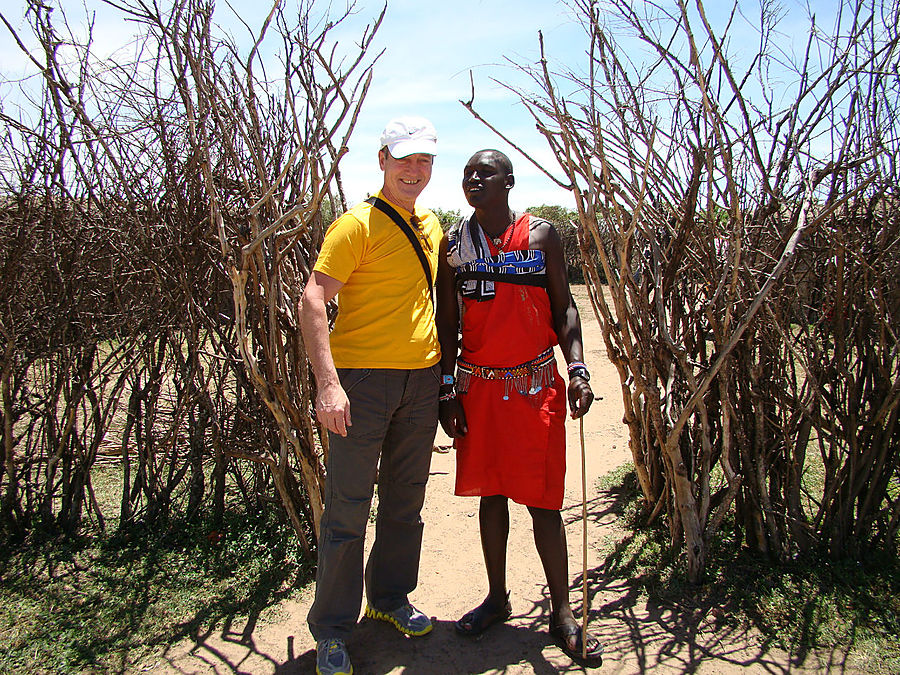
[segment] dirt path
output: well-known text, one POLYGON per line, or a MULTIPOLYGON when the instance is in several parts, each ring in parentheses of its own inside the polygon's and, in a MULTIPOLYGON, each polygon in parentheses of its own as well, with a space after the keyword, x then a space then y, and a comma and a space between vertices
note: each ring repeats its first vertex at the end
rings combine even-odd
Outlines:
MULTIPOLYGON (((356 673, 366 675, 397 673, 447 675, 484 673, 539 674, 580 671, 553 642, 546 631, 550 600, 531 536, 530 520, 524 507, 512 504, 507 570, 514 618, 475 640, 456 636, 452 622, 481 601, 486 592, 477 521, 478 499, 453 496, 454 456, 452 450, 434 454, 423 518, 426 524, 418 588, 410 600, 437 620, 432 635, 407 640, 385 623, 362 620, 348 643, 356 673)), ((770 649, 744 630, 718 624, 714 619, 689 608, 657 606, 638 596, 622 581, 605 579, 596 547, 611 534, 616 519, 614 495, 597 492, 596 479, 630 459, 617 372, 608 361, 600 332, 582 288, 574 289, 584 325, 586 356, 598 400, 585 419, 588 498, 588 568, 591 628, 605 643, 605 658, 597 673, 642 673, 649 670, 662 673, 767 673, 851 671, 841 664, 841 653, 817 657, 793 655, 770 649)), ((305 623, 312 595, 310 587, 298 598, 289 600, 250 620, 243 618, 171 648, 166 653, 146 662, 136 672, 287 674, 315 672, 314 644, 305 623)), ((568 421, 568 473, 563 515, 567 524, 573 608, 580 612, 582 543, 579 422, 568 421)), ((449 445, 449 440, 439 432, 437 446, 449 445)))

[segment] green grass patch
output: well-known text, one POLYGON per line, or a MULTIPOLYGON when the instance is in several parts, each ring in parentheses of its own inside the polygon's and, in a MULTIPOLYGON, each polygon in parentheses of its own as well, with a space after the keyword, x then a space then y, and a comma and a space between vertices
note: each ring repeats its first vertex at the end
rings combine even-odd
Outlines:
POLYGON ((0 556, 0 673, 120 672, 145 657, 188 636, 213 629, 224 622, 239 624, 245 616, 253 623, 265 620, 265 610, 311 579, 313 568, 302 560, 302 553, 290 526, 274 514, 249 519, 244 513, 228 516, 224 527, 214 532, 207 524, 174 523, 161 532, 139 527, 104 538, 83 539, 75 543, 34 539, 15 549, 7 549, 0 556))
POLYGON ((624 529, 621 537, 608 541, 601 553, 606 557, 600 569, 610 578, 624 579, 639 593, 655 603, 686 607, 734 625, 755 627, 767 644, 795 653, 837 647, 849 654, 867 673, 883 674, 900 672, 900 565, 896 553, 875 555, 861 562, 832 560, 814 555, 779 564, 751 552, 735 540, 734 530, 727 522, 709 548, 704 582, 698 585, 689 583, 682 551, 671 551, 668 528, 663 522, 647 526, 636 479, 630 464, 602 478, 600 487, 616 497, 624 529))

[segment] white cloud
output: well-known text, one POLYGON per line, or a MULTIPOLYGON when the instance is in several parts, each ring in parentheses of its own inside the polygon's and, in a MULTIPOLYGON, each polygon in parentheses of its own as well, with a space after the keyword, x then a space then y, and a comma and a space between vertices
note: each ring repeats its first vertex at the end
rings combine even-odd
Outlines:
MULTIPOLYGON (((424 3, 418 0, 391 0, 383 23, 369 54, 386 49, 375 66, 374 79, 341 169, 348 200, 354 201, 379 188, 381 179, 376 160, 377 140, 385 121, 399 114, 420 114, 432 119, 439 132, 439 152, 432 182, 422 197, 423 203, 437 207, 467 210, 459 184, 463 165, 474 151, 490 146, 508 152, 516 168, 518 183, 512 195, 520 208, 535 203, 561 203, 568 197, 458 103, 470 98, 470 69, 475 77, 475 110, 531 153, 555 168, 542 137, 534 129, 533 122, 515 95, 492 78, 515 87, 528 82, 505 58, 534 66, 539 58, 537 31, 543 31, 548 50, 556 59, 582 42, 581 28, 570 20, 565 3, 546 0, 457 0, 451 3, 424 3)), ((93 50, 98 57, 108 56, 132 43, 139 26, 124 20, 121 13, 95 0, 84 0, 89 11, 96 11, 93 50)), ((383 5, 381 0, 366 0, 357 4, 353 15, 333 29, 332 38, 351 52, 362 34, 363 27, 377 16, 383 5)), ((217 3, 215 21, 244 47, 244 54, 249 48, 249 33, 223 0, 217 3)), ((236 14, 257 32, 272 3, 255 0, 229 0, 236 14)), ((0 66, 5 77, 29 69, 22 56, 8 39, 0 50, 0 66)), ((1 12, 26 35, 29 31, 23 20, 24 6, 10 0, 0 0, 1 12)), ((73 29, 86 32, 83 0, 62 0, 73 29)), ((298 0, 288 0, 284 6, 287 16, 296 11, 298 0)), ((337 0, 331 13, 336 15, 344 5, 337 0)))
MULTIPOLYGON (((475 81, 475 110, 530 153, 556 169, 543 138, 535 131, 533 121, 512 91, 502 85, 525 86, 526 78, 505 57, 533 65, 539 58, 537 32, 542 29, 549 50, 571 49, 582 32, 566 15, 563 3, 534 0, 521 1, 503 0, 462 0, 452 3, 423 3, 410 0, 391 1, 377 43, 386 49, 376 65, 374 77, 349 153, 341 163, 349 200, 359 199, 379 185, 380 177, 375 160, 375 146, 383 124, 394 115, 419 114, 430 118, 439 132, 439 153, 431 183, 421 197, 422 203, 442 208, 468 210, 460 188, 461 171, 470 154, 485 147, 497 148, 509 154, 515 165, 519 182, 511 197, 522 202, 521 207, 536 203, 569 203, 571 199, 466 110, 459 101, 471 98, 470 69, 475 81)), ((361 3, 356 20, 363 21, 381 9, 380 2, 361 3)), ((357 28, 349 24, 342 28, 348 40, 357 28)))

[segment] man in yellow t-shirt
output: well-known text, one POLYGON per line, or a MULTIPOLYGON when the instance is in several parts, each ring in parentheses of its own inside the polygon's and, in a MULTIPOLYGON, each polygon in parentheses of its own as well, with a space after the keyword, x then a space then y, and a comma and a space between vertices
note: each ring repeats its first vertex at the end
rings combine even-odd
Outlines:
POLYGON ((436 131, 425 118, 403 117, 390 121, 382 134, 378 157, 384 184, 376 197, 353 207, 330 226, 299 306, 301 329, 317 384, 316 415, 329 432, 325 505, 320 527, 315 599, 307 619, 317 644, 317 674, 346 675, 353 672, 345 642, 358 618, 365 575, 366 616, 389 622, 406 635, 420 636, 433 630, 429 618, 410 604, 407 595, 416 587, 423 525, 420 517, 437 423, 440 351, 435 327, 431 283, 435 276, 442 230, 435 214, 414 204, 430 180, 436 147, 436 131), (375 539, 363 574, 364 537, 377 474, 379 499, 375 539), (333 331, 329 335, 326 305, 337 295, 338 313, 333 331))

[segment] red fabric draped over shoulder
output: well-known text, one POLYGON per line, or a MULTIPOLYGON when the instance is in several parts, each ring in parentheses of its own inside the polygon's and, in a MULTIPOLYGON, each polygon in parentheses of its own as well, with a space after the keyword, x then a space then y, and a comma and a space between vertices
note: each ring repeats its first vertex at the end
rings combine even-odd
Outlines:
MULTIPOLYGON (((468 431, 465 437, 456 439, 457 456, 456 495, 502 495, 524 505, 550 509, 561 509, 564 489, 566 393, 563 381, 554 364, 552 384, 535 393, 520 393, 505 380, 472 377, 466 392, 458 395, 466 415, 468 431)), ((462 309, 462 359, 476 365, 494 367, 514 366, 530 361, 558 342, 553 326, 548 294, 544 288, 495 281, 495 298, 480 302, 464 297, 462 309)), ((528 249, 530 215, 524 214, 514 224, 507 251, 528 249)), ((492 256, 499 250, 489 241, 492 256)))

